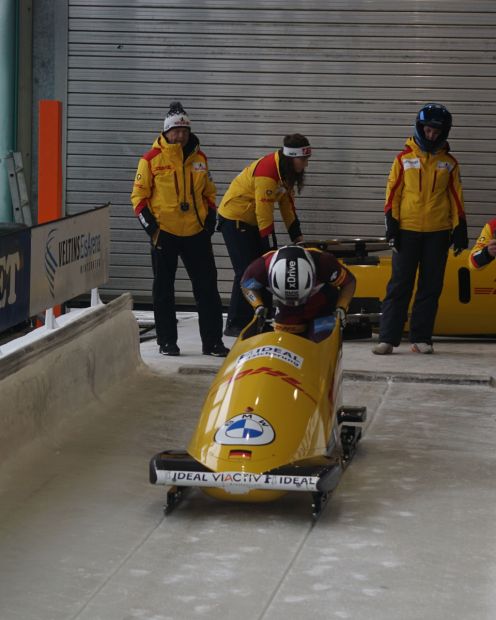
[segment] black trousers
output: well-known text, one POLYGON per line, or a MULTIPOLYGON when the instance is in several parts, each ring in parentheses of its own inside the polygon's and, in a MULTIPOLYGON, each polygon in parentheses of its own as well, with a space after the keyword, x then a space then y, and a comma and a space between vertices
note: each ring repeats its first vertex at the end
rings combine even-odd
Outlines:
POLYGON ((380 341, 389 343, 397 347, 400 343, 403 329, 408 317, 408 309, 412 295, 416 275, 418 269, 418 284, 410 320, 409 342, 423 342, 431 344, 439 297, 442 291, 444 275, 450 241, 450 231, 443 231, 424 233, 402 230, 400 234, 400 251, 392 256, 392 275, 387 287, 386 296, 382 304, 382 316, 380 326, 380 341))
MULTIPOLYGON (((242 275, 251 262, 262 255, 269 247, 265 248, 257 226, 252 226, 237 220, 230 220, 219 216, 219 229, 222 233, 234 271, 234 277, 226 324, 242 328, 253 318, 253 309, 243 296, 240 285, 242 275)), ((270 295, 267 294, 268 299, 263 301, 269 308, 271 304, 270 295)))
POLYGON ((176 343, 178 338, 175 305, 175 279, 179 256, 181 258, 192 284, 193 293, 198 309, 200 334, 203 346, 208 347, 222 340, 222 306, 217 286, 217 273, 210 236, 205 230, 193 236, 180 237, 161 231, 156 247, 152 247, 151 255, 154 278, 153 285, 153 300, 157 340, 158 344, 176 343))

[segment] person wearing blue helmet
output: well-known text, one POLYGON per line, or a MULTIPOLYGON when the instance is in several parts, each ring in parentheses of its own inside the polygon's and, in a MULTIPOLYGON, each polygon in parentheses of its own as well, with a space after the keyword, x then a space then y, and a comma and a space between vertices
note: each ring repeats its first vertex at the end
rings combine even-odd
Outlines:
POLYGON ((410 319, 409 337, 412 351, 419 353, 433 353, 432 334, 442 287, 449 247, 453 244, 455 256, 468 247, 468 240, 462 188, 458 163, 451 153, 447 139, 452 126, 452 116, 446 107, 438 103, 428 103, 419 110, 416 120, 414 135, 406 141, 405 149, 395 157, 388 179, 385 206, 386 237, 393 249, 392 273, 382 305, 379 342, 373 349, 373 353, 381 355, 390 354, 400 343, 416 278, 418 272, 418 284, 410 319))
POLYGON ((452 124, 452 116, 445 106, 435 103, 431 103, 422 107, 417 115, 414 136, 415 143, 426 153, 435 153, 440 150, 445 146, 452 124), (434 128, 434 132, 430 131, 434 128))

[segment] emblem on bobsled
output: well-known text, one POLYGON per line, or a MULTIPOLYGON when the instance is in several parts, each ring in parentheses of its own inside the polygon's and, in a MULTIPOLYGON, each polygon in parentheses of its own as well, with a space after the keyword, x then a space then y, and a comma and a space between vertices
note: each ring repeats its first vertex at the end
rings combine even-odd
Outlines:
POLYGON ((275 433, 273 428, 267 420, 257 414, 251 413, 244 413, 233 417, 226 422, 223 426, 219 428, 215 435, 215 442, 222 445, 263 445, 271 443, 275 437, 275 433))

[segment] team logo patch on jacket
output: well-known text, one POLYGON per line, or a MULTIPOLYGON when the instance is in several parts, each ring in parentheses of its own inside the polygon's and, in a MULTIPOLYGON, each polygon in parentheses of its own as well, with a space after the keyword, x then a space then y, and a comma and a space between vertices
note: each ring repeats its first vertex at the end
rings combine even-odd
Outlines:
POLYGON ((420 164, 420 160, 417 158, 413 158, 409 159, 404 159, 402 163, 403 163, 403 166, 404 170, 413 169, 420 169, 421 165, 420 164))
POLYGON ((451 172, 454 166, 449 162, 448 162, 441 161, 437 162, 436 168, 439 170, 445 169, 451 172))

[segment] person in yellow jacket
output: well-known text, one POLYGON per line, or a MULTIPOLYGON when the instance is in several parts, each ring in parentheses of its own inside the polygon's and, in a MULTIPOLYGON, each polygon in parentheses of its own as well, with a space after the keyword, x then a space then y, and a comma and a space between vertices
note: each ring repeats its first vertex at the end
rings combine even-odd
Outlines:
MULTIPOLYGON (((303 241, 300 225, 295 208, 295 186, 298 193, 304 188, 305 172, 311 152, 310 144, 307 138, 299 133, 285 136, 282 148, 251 163, 232 181, 219 206, 219 228, 222 232, 234 271, 234 278, 226 326, 224 334, 228 336, 237 336, 245 325, 251 320, 253 313, 251 308, 244 298, 240 286, 241 277, 250 263, 270 249, 277 246, 274 229, 274 209, 277 202, 290 238, 294 242, 303 241)), ((270 306, 268 298, 265 305, 270 306)))
POLYGON ((480 269, 486 266, 493 261, 496 256, 496 218, 486 223, 479 236, 469 255, 469 267, 472 269, 480 269))
POLYGON ((175 305, 175 278, 179 255, 191 279, 194 296, 198 307, 200 333, 204 354, 225 357, 229 351, 222 342, 222 306, 217 286, 217 274, 211 241, 216 219, 216 188, 210 177, 206 155, 200 150, 198 138, 191 132, 189 119, 180 102, 172 102, 164 122, 164 131, 155 141, 152 148, 140 159, 131 196, 132 205, 141 225, 150 237, 153 273, 153 299, 156 333, 160 353, 164 355, 179 355, 178 339, 175 305))
POLYGON ((374 354, 388 354, 393 352, 393 347, 399 346, 418 270, 418 284, 410 321, 409 336, 412 352, 433 353, 432 334, 443 282, 449 246, 453 243, 455 256, 468 247, 467 228, 458 161, 450 154, 447 140, 452 124, 452 116, 444 105, 433 103, 423 105, 417 116, 414 137, 407 140, 406 147, 394 160, 387 184, 385 209, 386 237, 393 249, 392 274, 382 306, 379 342, 373 349, 374 354))

